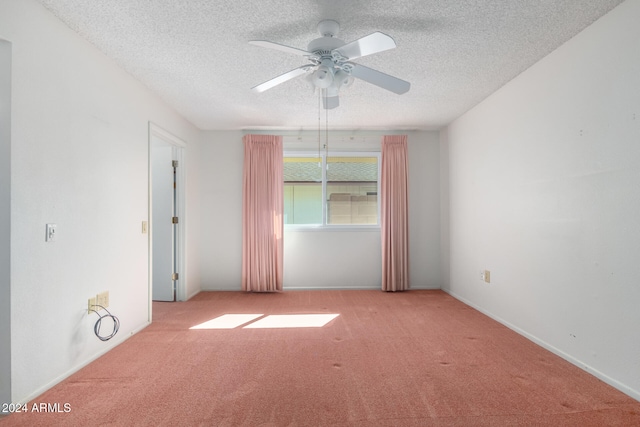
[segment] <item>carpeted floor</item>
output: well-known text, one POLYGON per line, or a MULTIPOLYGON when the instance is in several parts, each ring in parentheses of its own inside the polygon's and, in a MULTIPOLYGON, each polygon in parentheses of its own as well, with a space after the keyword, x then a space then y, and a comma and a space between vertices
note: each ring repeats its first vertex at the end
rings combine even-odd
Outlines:
POLYGON ((0 420, 2 426, 255 426, 640 426, 640 403, 440 291, 412 291, 401 293, 358 291, 293 291, 275 294, 251 294, 236 292, 204 292, 185 303, 154 303, 153 324, 42 395, 36 401, 67 403, 71 412, 14 414, 0 420), (332 313, 340 315, 319 328, 276 328, 188 329, 227 313, 279 314, 332 313))

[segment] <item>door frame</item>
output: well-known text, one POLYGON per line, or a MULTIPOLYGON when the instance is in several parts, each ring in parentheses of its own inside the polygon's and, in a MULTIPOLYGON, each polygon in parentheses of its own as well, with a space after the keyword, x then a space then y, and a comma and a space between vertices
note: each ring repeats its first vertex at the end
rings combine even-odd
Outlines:
POLYGON ((175 153, 175 158, 178 162, 178 167, 176 173, 177 185, 176 214, 179 218, 177 226, 177 233, 175 246, 177 251, 176 256, 176 272, 179 276, 175 291, 176 301, 186 301, 186 265, 185 261, 186 223, 186 205, 185 201, 186 179, 186 142, 150 121, 148 128, 148 221, 149 226, 148 255, 149 263, 148 267, 149 317, 151 322, 152 310, 153 284, 153 256, 152 245, 153 241, 152 206, 152 190, 153 186, 152 173, 152 139, 157 138, 171 145, 175 153))
MULTIPOLYGON (((11 72, 12 56, 12 43, 7 40, 0 38, 0 179, 9 184, 0 188, 0 403, 12 403, 11 384, 12 376, 11 355, 11 334, 16 331, 15 325, 11 323, 11 236, 11 219, 11 194, 12 190, 11 179, 11 90, 12 76, 11 72)), ((0 411, 0 420, 4 414, 0 411)))

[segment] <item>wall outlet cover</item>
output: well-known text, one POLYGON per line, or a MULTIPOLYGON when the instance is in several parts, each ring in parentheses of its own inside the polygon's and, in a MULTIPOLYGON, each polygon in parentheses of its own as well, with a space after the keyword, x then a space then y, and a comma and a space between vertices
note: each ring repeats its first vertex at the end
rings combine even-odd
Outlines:
POLYGON ((96 298, 94 297, 88 299, 88 314, 89 314, 94 311, 96 311, 96 308, 98 308, 93 306, 96 305, 96 298))
POLYGON ((109 293, 110 292, 107 291, 100 293, 96 296, 96 305, 106 308, 109 306, 109 293))
POLYGON ((46 242, 50 242, 55 240, 56 226, 57 228, 56 224, 48 223, 46 225, 46 231, 45 240, 46 242))

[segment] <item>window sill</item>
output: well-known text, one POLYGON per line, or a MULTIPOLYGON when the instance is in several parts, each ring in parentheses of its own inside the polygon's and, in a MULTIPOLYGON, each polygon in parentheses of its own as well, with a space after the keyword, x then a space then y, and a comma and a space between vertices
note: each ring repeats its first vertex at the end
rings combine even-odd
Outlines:
POLYGON ((359 232, 380 232, 380 225, 284 225, 284 231, 287 232, 359 232))

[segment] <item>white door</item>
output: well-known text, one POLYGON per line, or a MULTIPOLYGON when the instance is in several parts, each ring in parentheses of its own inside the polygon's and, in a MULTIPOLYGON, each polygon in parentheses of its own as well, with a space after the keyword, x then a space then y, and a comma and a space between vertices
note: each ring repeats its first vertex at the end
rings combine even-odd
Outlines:
POLYGON ((158 301, 175 301, 175 282, 174 278, 176 253, 175 246, 177 228, 173 223, 175 200, 173 157, 174 148, 168 143, 158 138, 152 138, 151 145, 152 206, 151 224, 152 252, 152 299, 158 301))

